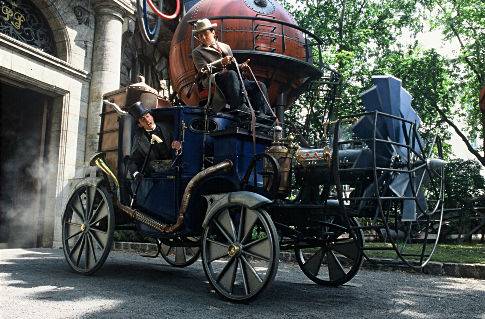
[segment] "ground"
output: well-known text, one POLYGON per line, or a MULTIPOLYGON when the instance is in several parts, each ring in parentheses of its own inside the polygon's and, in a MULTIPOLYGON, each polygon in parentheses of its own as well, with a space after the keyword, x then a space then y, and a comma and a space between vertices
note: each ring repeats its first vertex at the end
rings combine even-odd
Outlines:
POLYGON ((170 267, 161 258, 149 259, 126 253, 112 252, 103 268, 93 276, 88 277, 72 273, 68 268, 60 249, 2 249, 0 256, 0 318, 190 318, 378 318, 476 318, 485 319, 485 280, 480 280, 433 276, 392 271, 387 272, 362 270, 346 285, 337 288, 319 287, 308 280, 294 264, 280 263, 278 274, 273 285, 249 305, 229 303, 220 299, 209 287, 200 262, 183 269, 170 267))

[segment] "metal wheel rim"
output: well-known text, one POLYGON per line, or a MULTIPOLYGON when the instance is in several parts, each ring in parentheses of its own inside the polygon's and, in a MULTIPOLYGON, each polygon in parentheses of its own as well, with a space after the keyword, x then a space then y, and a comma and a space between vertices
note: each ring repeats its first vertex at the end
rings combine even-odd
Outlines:
POLYGON ((237 302, 248 301, 254 298, 270 284, 276 275, 278 264, 279 248, 276 230, 267 213, 261 210, 253 210, 243 206, 224 207, 212 217, 204 231, 202 243, 202 259, 205 272, 211 284, 219 295, 229 300, 237 302), (254 238, 257 229, 262 230, 260 239, 254 238))
MULTIPOLYGON (((339 220, 322 223, 322 230, 326 233, 336 233, 329 236, 324 246, 308 248, 298 247, 295 248, 295 256, 298 264, 305 275, 311 280, 320 285, 331 286, 336 286, 341 285, 351 280, 359 270, 363 259, 363 232, 359 229, 350 232, 345 221, 339 220)), ((355 227, 359 225, 354 218, 350 218, 350 226, 355 227)))
MULTIPOLYGON (((435 199, 436 203, 432 205, 428 205, 428 209, 426 212, 417 202, 417 212, 416 221, 403 221, 400 228, 404 233, 404 238, 400 239, 398 235, 393 236, 396 231, 392 228, 392 223, 386 215, 382 216, 386 225, 385 231, 390 243, 396 251, 398 257, 407 265, 414 268, 422 268, 430 261, 438 244, 440 235, 444 211, 444 166, 438 170, 434 170, 426 166, 430 179, 439 180, 435 184, 437 195, 435 199), (417 242, 419 236, 422 243, 420 252, 415 249, 409 249, 410 245, 417 242)), ((443 159, 442 146, 440 140, 435 137, 425 159, 431 157, 431 151, 433 147, 437 147, 439 159, 443 159)))
POLYGON ((65 257, 71 269, 78 273, 87 274, 92 274, 103 265, 111 249, 113 238, 114 226, 114 213, 111 201, 107 196, 107 192, 103 189, 91 184, 86 184, 78 187, 70 197, 62 217, 62 231, 63 249, 65 257))

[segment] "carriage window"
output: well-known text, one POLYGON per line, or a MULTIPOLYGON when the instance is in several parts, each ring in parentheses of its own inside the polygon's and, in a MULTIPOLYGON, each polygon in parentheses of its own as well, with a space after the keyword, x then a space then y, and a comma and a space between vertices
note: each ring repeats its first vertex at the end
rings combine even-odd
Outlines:
MULTIPOLYGON (((190 129, 193 131, 202 133, 205 130, 204 119, 200 118, 198 119, 194 119, 190 124, 190 129)), ((209 119, 207 125, 208 132, 212 132, 216 130, 217 130, 218 126, 216 122, 212 119, 209 119)))

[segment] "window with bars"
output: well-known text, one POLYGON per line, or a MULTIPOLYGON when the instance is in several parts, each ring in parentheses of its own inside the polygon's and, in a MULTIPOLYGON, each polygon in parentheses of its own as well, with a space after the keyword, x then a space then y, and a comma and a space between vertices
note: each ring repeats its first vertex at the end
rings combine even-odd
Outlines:
POLYGON ((52 55, 57 56, 53 33, 48 24, 47 20, 39 9, 29 0, 0 0, 0 32, 18 40, 38 48, 47 53, 52 55))

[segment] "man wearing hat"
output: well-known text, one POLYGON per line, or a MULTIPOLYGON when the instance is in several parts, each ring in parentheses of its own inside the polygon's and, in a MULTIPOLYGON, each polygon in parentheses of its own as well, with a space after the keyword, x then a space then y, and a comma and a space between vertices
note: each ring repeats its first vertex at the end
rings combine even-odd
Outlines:
MULTIPOLYGON (((216 40, 214 28, 218 25, 207 19, 201 19, 196 22, 194 26, 193 35, 201 44, 192 50, 192 56, 195 66, 199 72, 209 69, 206 67, 210 64, 216 72, 211 74, 212 82, 216 84, 217 89, 212 102, 214 111, 219 111, 225 106, 226 102, 230 105, 232 109, 237 109, 247 111, 248 109, 244 104, 244 100, 242 92, 242 84, 236 72, 232 69, 228 69, 234 60, 230 46, 216 40)), ((243 79, 251 104, 256 111, 264 111, 266 109, 267 93, 266 86, 261 82, 257 82, 243 79)), ((209 76, 205 76, 202 83, 205 88, 208 88, 209 82, 209 76)), ((243 70, 248 68, 247 60, 239 66, 243 70)))
POLYGON ((136 130, 132 146, 130 159, 128 165, 128 169, 134 179, 139 179, 144 175, 150 175, 159 171, 166 167, 165 162, 170 162, 171 154, 170 146, 172 139, 171 133, 160 124, 155 122, 148 109, 145 108, 142 102, 136 102, 128 110, 129 114, 137 121, 138 129, 136 130), (145 169, 142 175, 142 170, 145 159, 150 147, 150 143, 153 134, 157 136, 163 141, 160 143, 153 143, 145 169))

